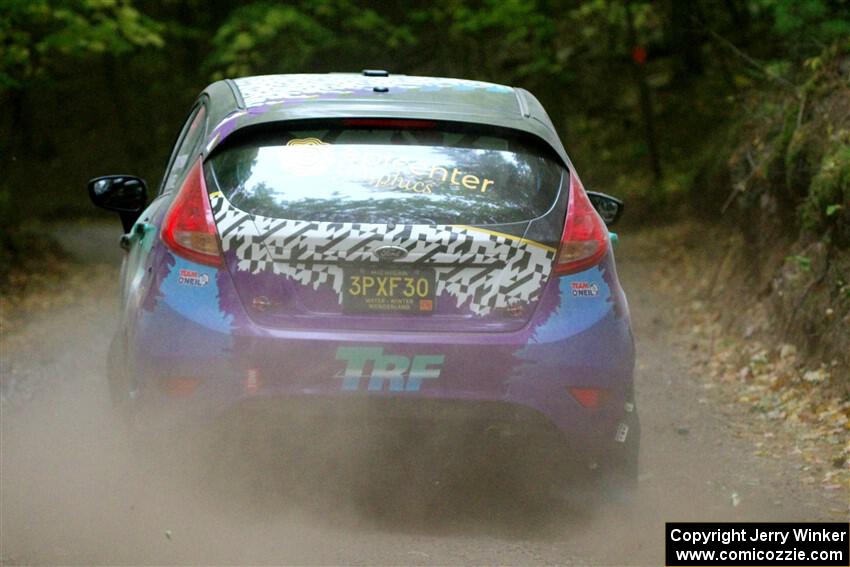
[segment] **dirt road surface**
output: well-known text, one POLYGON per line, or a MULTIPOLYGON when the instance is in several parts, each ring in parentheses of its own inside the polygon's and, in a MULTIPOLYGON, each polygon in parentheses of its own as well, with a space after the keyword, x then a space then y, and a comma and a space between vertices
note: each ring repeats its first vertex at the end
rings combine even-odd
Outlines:
POLYGON ((552 502, 532 502, 523 494, 486 493, 474 502, 464 501, 423 512, 403 485, 388 491, 389 505, 402 511, 388 515, 340 498, 290 498, 291 491, 257 491, 220 496, 209 484, 187 482, 175 463, 135 458, 110 408, 104 376, 105 353, 114 323, 118 251, 118 226, 89 226, 63 229, 63 242, 91 276, 90 291, 58 311, 36 314, 2 340, 2 491, 0 504, 0 558, 3 564, 477 564, 628 564, 663 565, 663 527, 665 521, 846 520, 846 509, 798 481, 799 471, 791 461, 756 457, 745 433, 749 417, 707 395, 703 377, 690 372, 691 346, 674 331, 672 306, 676 302, 652 285, 657 261, 651 247, 625 235, 617 252, 620 274, 631 304, 638 350, 637 397, 643 428, 639 491, 633 508, 600 504, 584 509, 552 502))

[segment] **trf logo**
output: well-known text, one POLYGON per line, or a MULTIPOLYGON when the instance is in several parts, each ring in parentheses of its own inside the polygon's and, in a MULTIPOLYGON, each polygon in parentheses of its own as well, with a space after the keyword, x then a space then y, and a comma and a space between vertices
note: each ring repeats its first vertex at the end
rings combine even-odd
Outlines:
POLYGON ((342 391, 353 391, 360 390, 362 378, 368 378, 367 387, 368 391, 383 391, 385 382, 389 384, 389 391, 396 392, 406 391, 411 392, 419 391, 423 380, 434 379, 440 376, 444 355, 415 355, 411 361, 407 356, 383 354, 383 348, 375 347, 338 347, 335 359, 347 362, 345 370, 335 376, 342 379, 342 391))

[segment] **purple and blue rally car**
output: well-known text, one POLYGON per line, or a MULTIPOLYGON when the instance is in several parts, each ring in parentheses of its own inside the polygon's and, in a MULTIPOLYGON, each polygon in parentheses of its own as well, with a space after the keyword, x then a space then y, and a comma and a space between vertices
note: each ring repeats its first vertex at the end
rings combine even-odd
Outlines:
POLYGON ((149 205, 143 180, 125 175, 94 178, 88 186, 94 204, 120 213, 124 228, 120 323, 108 357, 112 400, 131 415, 135 428, 155 430, 220 419, 238 412, 311 407, 330 413, 408 416, 427 425, 469 414, 483 427, 525 432, 528 447, 556 441, 551 460, 635 482, 639 432, 633 389, 634 350, 627 302, 617 276, 608 227, 620 215, 622 203, 605 195, 585 191, 542 105, 526 90, 477 81, 394 75, 379 70, 353 74, 255 76, 215 82, 200 94, 178 138, 159 189, 149 205))

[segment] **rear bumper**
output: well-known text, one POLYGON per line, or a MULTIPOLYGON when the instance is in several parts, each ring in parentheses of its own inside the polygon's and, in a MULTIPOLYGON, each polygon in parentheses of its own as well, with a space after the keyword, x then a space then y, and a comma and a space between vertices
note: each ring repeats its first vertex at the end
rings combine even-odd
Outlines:
MULTIPOLYGON (((349 420, 365 422, 377 415, 427 424, 457 424, 457 429, 491 429, 510 436, 512 431, 536 431, 540 439, 555 436, 567 451, 592 460, 613 448, 618 427, 628 419, 626 407, 633 407, 632 381, 634 353, 627 308, 615 277, 593 268, 599 275, 585 273, 563 278, 548 286, 541 302, 552 307, 523 330, 507 333, 435 333, 315 332, 276 330, 258 326, 243 315, 203 313, 203 306, 168 294, 136 318, 128 346, 128 362, 134 393, 133 408, 140 426, 146 429, 177 428, 221 420, 230 415, 291 417, 306 411, 329 419, 344 415, 349 420), (612 283, 606 294, 583 303, 568 294, 572 280, 592 277, 612 283), (605 392, 599 407, 585 408, 570 394, 569 387, 598 388, 605 392)), ((212 298, 228 294, 228 278, 217 278, 212 298)))

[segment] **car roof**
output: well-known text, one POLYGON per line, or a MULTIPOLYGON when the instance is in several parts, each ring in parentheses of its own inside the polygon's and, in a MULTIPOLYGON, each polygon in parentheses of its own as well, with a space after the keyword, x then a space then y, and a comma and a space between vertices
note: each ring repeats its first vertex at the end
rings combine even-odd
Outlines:
POLYGON ((482 81, 389 74, 381 71, 365 71, 361 73, 293 74, 252 76, 219 81, 206 88, 203 94, 209 98, 211 126, 204 154, 209 154, 236 130, 272 122, 324 118, 408 118, 466 122, 497 126, 524 131, 542 138, 569 164, 565 151, 546 112, 534 96, 522 89, 482 81))

